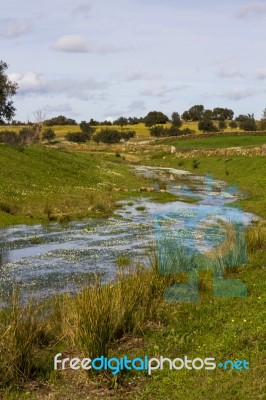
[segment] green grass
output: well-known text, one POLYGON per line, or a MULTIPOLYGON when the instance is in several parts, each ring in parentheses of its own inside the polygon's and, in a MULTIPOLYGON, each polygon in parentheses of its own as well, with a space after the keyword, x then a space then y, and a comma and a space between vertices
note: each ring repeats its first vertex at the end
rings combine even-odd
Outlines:
POLYGON ((80 218, 90 215, 97 215, 97 213, 107 214, 114 209, 115 201, 121 198, 133 196, 136 189, 145 181, 132 175, 127 166, 122 163, 115 163, 94 155, 83 152, 70 152, 60 149, 48 148, 40 145, 24 147, 14 147, 0 144, 0 180, 1 184, 0 201, 0 226, 11 224, 45 222, 53 220, 58 220, 62 222, 75 218, 80 218), (118 193, 115 188, 120 189, 118 193), (127 192, 123 193, 125 188, 127 192))
POLYGON ((186 151, 190 151, 196 149, 208 149, 225 148, 242 146, 247 147, 258 146, 266 143, 266 136, 245 135, 233 136, 227 136, 221 134, 221 137, 205 137, 207 138, 181 140, 175 139, 168 139, 160 143, 175 146, 176 146, 178 150, 186 151))
MULTIPOLYGON (((131 265, 128 260, 118 259, 120 279, 117 285, 87 289, 73 297, 69 296, 52 299, 38 308, 30 303, 22 309, 14 299, 10 309, 0 313, 0 361, 3 399, 11 400, 16 399, 59 398, 88 399, 113 397, 135 399, 212 399, 221 397, 227 400, 264 399, 265 387, 264 369, 265 357, 265 292, 266 240, 265 223, 260 222, 247 232, 247 242, 249 250, 249 260, 247 265, 230 268, 224 271, 225 277, 239 279, 248 285, 248 296, 239 299, 213 298, 211 272, 200 271, 199 287, 200 301, 194 304, 170 303, 163 301, 162 293, 166 285, 175 282, 186 282, 186 274, 159 277, 154 267, 151 271, 135 270, 128 280, 124 274, 125 267, 130 269, 131 265), (213 357, 217 360, 236 359, 247 359, 250 363, 250 371, 170 371, 166 369, 155 372, 150 379, 144 372, 124 373, 116 379, 107 374, 87 377, 84 373, 70 372, 55 374, 53 370, 53 356, 60 351, 67 355, 82 357, 84 353, 95 354, 100 351, 115 357, 126 355, 131 358, 147 355, 154 357, 213 357)), ((90 199, 92 187, 97 187, 97 201, 102 200, 103 195, 126 198, 128 193, 110 191, 109 186, 129 189, 129 194, 144 184, 133 177, 122 161, 88 154, 84 152, 77 153, 37 146, 27 147, 22 150, 0 145, 0 177, 3 188, 0 197, 0 218, 30 220, 25 213, 27 206, 41 216, 45 205, 47 217, 57 212, 55 207, 43 200, 47 197, 56 203, 55 195, 59 196, 58 209, 73 197, 77 198, 77 205, 70 203, 68 209, 77 211, 86 196, 90 199)), ((197 174, 212 173, 215 177, 236 185, 247 197, 237 202, 245 209, 266 218, 266 168, 265 157, 199 157, 195 159, 178 158, 167 153, 151 159, 149 154, 143 157, 143 163, 177 168, 191 171, 197 174)), ((146 194, 156 196, 161 193, 146 194)))

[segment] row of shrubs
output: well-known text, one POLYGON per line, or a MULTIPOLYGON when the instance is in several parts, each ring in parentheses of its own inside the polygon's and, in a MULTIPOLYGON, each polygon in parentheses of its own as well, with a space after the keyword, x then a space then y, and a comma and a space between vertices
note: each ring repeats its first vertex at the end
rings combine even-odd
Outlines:
POLYGON ((149 129, 150 133, 151 136, 156 137, 162 137, 177 136, 191 134, 195 133, 196 132, 188 128, 182 129, 180 129, 174 126, 169 127, 165 127, 161 125, 157 125, 149 129))
POLYGON ((127 141, 132 138, 136 135, 136 132, 132 130, 128 130, 123 132, 121 132, 115 129, 111 129, 105 128, 106 129, 102 129, 96 134, 92 137, 91 131, 89 132, 85 131, 77 132, 70 132, 65 135, 65 138, 67 141, 79 143, 84 143, 88 141, 92 138, 95 142, 99 143, 100 142, 108 144, 113 144, 118 143, 122 140, 127 141))
POLYGON ((41 135, 41 133, 39 127, 33 126, 31 127, 24 127, 20 129, 18 133, 14 131, 10 131, 6 130, 4 131, 0 131, 0 143, 17 144, 26 144, 35 143, 39 141, 40 141, 40 137, 44 140, 48 140, 49 142, 55 138, 55 133, 51 128, 44 130, 41 135))

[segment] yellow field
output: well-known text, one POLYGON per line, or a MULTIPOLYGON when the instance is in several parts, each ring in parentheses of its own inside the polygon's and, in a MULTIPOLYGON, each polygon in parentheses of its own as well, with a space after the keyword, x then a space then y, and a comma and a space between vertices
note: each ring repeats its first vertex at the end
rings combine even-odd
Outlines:
MULTIPOLYGON (((147 140, 151 138, 149 130, 143 123, 138 123, 140 124, 124 126, 122 130, 124 131, 128 130, 132 130, 136 131, 136 137, 130 141, 136 142, 143 141, 147 140)), ((79 125, 66 125, 60 126, 56 125, 51 128, 55 131, 57 137, 62 139, 68 132, 79 132, 80 130, 79 125)), ((197 134, 202 133, 198 129, 198 122, 184 122, 181 129, 189 128, 197 134)), ((0 126, 0 131, 11 130, 17 132, 23 127, 21 126, 0 126)), ((120 126, 114 125, 111 126, 107 125, 96 126, 96 132, 103 128, 111 128, 116 129, 120 131, 120 126)), ((229 127, 224 130, 225 133, 233 130, 229 127)), ((169 122, 166 126, 170 126, 169 122)), ((240 131, 242 130, 237 130, 240 131)))

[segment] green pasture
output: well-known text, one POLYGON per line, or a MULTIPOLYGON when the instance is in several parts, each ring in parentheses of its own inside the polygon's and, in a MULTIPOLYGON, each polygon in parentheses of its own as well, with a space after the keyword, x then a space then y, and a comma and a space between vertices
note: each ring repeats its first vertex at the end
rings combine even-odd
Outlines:
POLYGON ((249 147, 258 146, 266 143, 266 136, 257 136, 254 134, 245 134, 237 135, 233 136, 220 134, 219 136, 209 137, 204 138, 203 135, 200 139, 195 138, 191 139, 183 139, 181 140, 177 138, 173 139, 167 139, 164 141, 160 141, 160 145, 161 144, 176 146, 177 150, 190 151, 196 149, 215 149, 219 148, 240 147, 249 147))

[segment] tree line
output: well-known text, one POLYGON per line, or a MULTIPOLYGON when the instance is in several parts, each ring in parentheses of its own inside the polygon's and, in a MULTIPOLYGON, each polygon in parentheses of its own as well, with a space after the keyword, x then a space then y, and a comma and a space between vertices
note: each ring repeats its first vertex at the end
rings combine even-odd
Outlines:
MULTIPOLYGON (((89 122, 83 121, 79 124, 80 132, 69 132, 66 136, 67 140, 79 142, 85 142, 93 138, 96 142, 113 143, 117 143, 122 139, 126 141, 135 136, 135 130, 129 130, 123 131, 124 126, 144 123, 150 130, 150 134, 155 137, 166 136, 175 136, 183 134, 194 133, 190 128, 181 129, 184 122, 197 122, 199 131, 208 132, 218 132, 223 130, 228 127, 232 129, 240 128, 246 131, 256 131, 258 127, 253 114, 242 115, 241 114, 234 118, 234 111, 228 108, 216 107, 213 109, 207 109, 202 105, 194 105, 180 115, 178 112, 173 112, 170 118, 161 111, 151 111, 145 116, 140 118, 134 117, 127 117, 121 116, 112 122, 108 121, 97 121, 91 118, 89 122), (95 134, 95 127, 103 125, 106 126, 95 134), (112 127, 113 126, 120 126, 120 131, 112 127), (112 128, 105 128, 109 126, 112 128)), ((16 83, 12 82, 8 77, 6 72, 8 67, 5 62, 0 61, 0 124, 27 125, 17 133, 13 132, 8 134, 5 131, 0 134, 0 143, 5 141, 21 143, 37 141, 41 139, 50 141, 56 138, 52 126, 62 125, 73 126, 78 124, 74 119, 60 115, 56 117, 33 123, 23 123, 14 119, 16 109, 14 107, 12 98, 16 93, 18 88, 16 83), (41 134, 41 126, 47 127, 41 134)), ((260 129, 266 129, 266 110, 265 108, 260 123, 260 129)))

